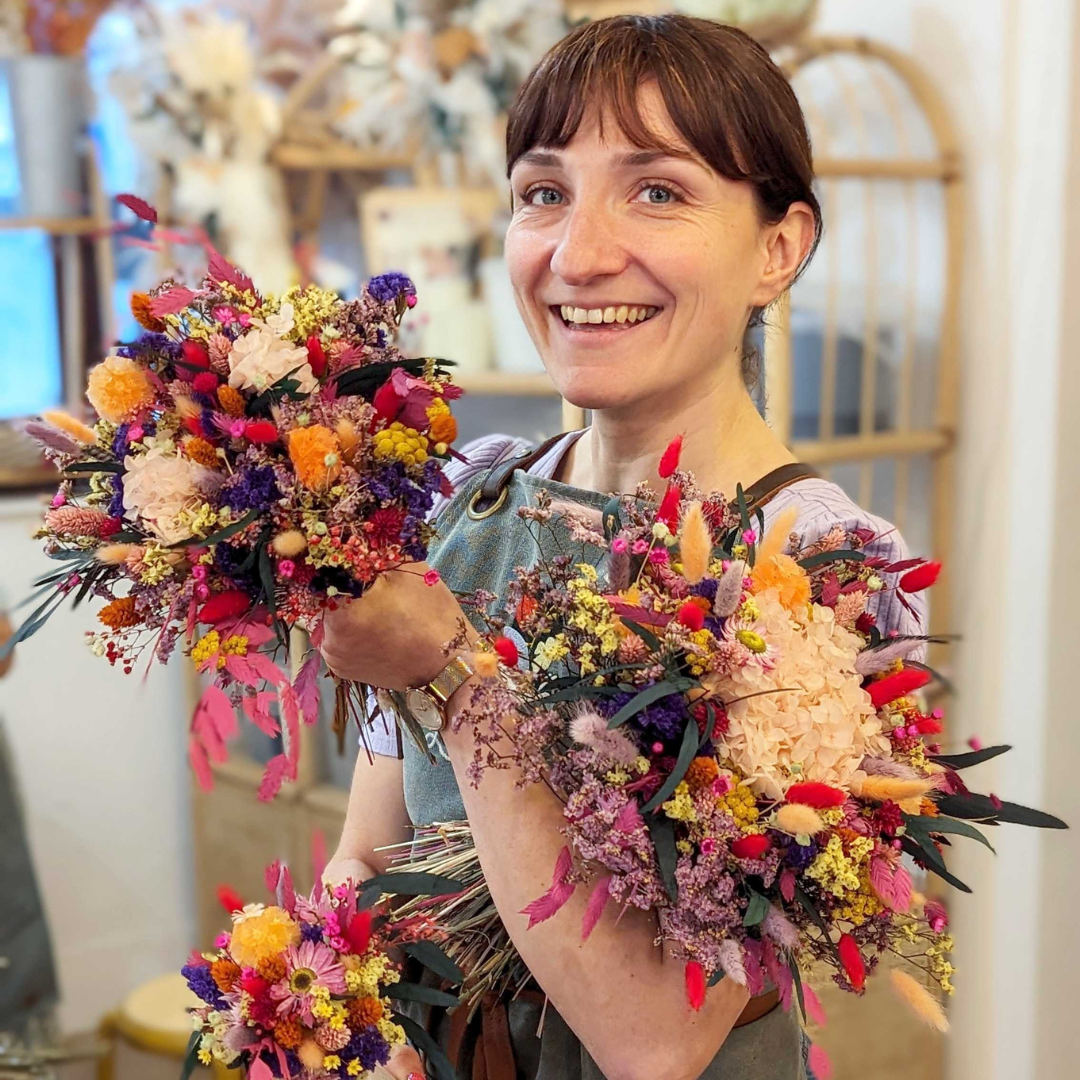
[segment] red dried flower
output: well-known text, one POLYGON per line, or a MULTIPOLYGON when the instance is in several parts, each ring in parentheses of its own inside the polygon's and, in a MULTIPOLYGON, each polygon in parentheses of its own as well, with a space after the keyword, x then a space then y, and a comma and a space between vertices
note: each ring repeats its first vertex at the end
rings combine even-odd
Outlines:
POLYGON ((268 444, 278 441, 280 434, 275 424, 268 420, 248 422, 245 426, 244 435, 249 441, 259 444, 268 444))
POLYGON ((679 518, 679 508, 682 496, 681 488, 676 484, 669 483, 657 512, 657 520, 666 524, 673 533, 677 531, 679 518))
POLYGON ((699 962, 691 960, 685 966, 685 980, 687 996, 690 1007, 696 1011, 700 1010, 704 1004, 706 992, 706 982, 703 968, 699 962))
POLYGON ((353 954, 360 955, 365 952, 370 942, 371 935, 372 911, 368 909, 354 915, 349 923, 346 936, 353 954))
POLYGON ((532 596, 524 595, 517 605, 516 614, 516 619, 519 624, 524 623, 536 610, 538 606, 538 602, 532 596))
POLYGON ((517 665, 519 655, 517 646, 511 639, 504 636, 499 636, 492 642, 494 650, 503 664, 508 667, 513 667, 517 665))
POLYGON ((731 852, 736 858, 747 859, 762 859, 771 846, 771 842, 766 834, 755 834, 753 835, 743 836, 733 841, 731 845, 731 852))
POLYGON ((218 887, 216 896, 219 902, 228 914, 242 910, 244 906, 244 902, 238 892, 230 886, 222 884, 218 887))
POLYGON ((899 579, 899 586, 901 590, 909 594, 921 591, 933 585, 939 577, 942 567, 941 562, 926 562, 906 573, 899 579))
POLYGON ((211 395, 215 393, 219 384, 218 376, 209 371, 204 371, 195 376, 192 384, 194 391, 204 394, 211 395))
POLYGON ((327 358, 319 337, 313 334, 307 339, 306 346, 308 354, 308 361, 313 373, 317 378, 321 378, 327 368, 327 358))
POLYGON ((377 547, 386 547, 400 542, 401 532, 406 516, 405 511, 396 507, 385 507, 374 511, 369 520, 369 534, 372 544, 377 547))
POLYGON ((200 622, 212 624, 239 617, 248 611, 251 606, 251 600, 247 594, 239 590, 226 590, 212 596, 203 604, 198 613, 198 618, 200 622))
POLYGON ((192 339, 186 339, 182 344, 183 362, 190 367, 195 367, 205 371, 210 370, 210 356, 206 346, 192 339))
POLYGON ((891 801, 886 801, 877 808, 874 814, 874 818, 877 829, 886 836, 894 836, 899 828, 904 824, 902 811, 896 803, 891 801))
POLYGON ((690 630, 695 632, 702 629, 704 625, 705 614, 700 605, 691 600, 682 604, 677 615, 678 622, 690 630))
POLYGON ((819 782, 807 782, 794 783, 786 792, 786 800, 790 803, 800 803, 818 809, 830 808, 842 805, 846 801, 847 795, 841 790, 819 782))
POLYGON ((661 457, 658 469, 659 478, 668 479, 678 467, 682 447, 683 437, 680 433, 668 445, 661 457))
POLYGON ((841 962, 849 981, 855 990, 860 991, 865 987, 866 971, 865 964, 857 944, 850 934, 845 934, 840 937, 837 947, 841 962))
POLYGON ((929 672, 916 668, 905 668, 900 671, 884 678, 870 683, 865 687, 875 708, 879 708, 899 698, 903 697, 928 684, 932 677, 929 672))

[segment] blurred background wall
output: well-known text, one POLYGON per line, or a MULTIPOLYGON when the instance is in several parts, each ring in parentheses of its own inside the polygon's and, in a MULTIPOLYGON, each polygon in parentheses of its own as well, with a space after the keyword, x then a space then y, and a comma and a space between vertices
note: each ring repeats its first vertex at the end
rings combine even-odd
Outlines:
MULTIPOLYGON (((1080 283, 1080 4, 1075 0, 821 0, 800 32, 812 40, 864 37, 919 69, 955 135, 957 154, 916 181, 871 182, 840 174, 822 179, 832 236, 765 343, 770 418, 860 500, 901 523, 913 547, 948 559, 950 604, 935 620, 964 639, 940 659, 961 690, 948 704, 950 741, 1013 742, 1016 750, 986 767, 985 788, 1080 822, 1080 725, 1073 723, 1080 571, 1077 566, 1080 376, 1077 372, 1078 307, 1070 291, 1080 283), (904 371, 918 386, 905 400, 904 371)), ((204 227, 230 256, 285 282, 306 274, 348 292, 367 274, 407 261, 422 281, 412 344, 464 360, 466 431, 508 430, 535 438, 567 422, 512 314, 500 262, 499 115, 514 81, 573 19, 649 8, 607 3, 516 2, 500 10, 477 3, 469 33, 442 35, 432 77, 429 39, 402 31, 387 4, 317 2, 289 23, 290 5, 205 4, 186 22, 182 5, 121 5, 103 11, 84 50, 94 92, 85 96, 93 156, 79 163, 64 207, 22 206, 9 66, 0 90, 0 274, 0 422, 59 403, 78 406, 82 373, 107 341, 131 334, 126 294, 200 258, 183 231, 204 227), (107 196, 128 189, 156 202, 176 234, 165 250, 149 250, 107 196), (366 62, 336 84, 331 72, 350 49, 366 62), (220 93, 243 99, 242 118, 206 106, 220 93), (212 41, 218 53, 209 75, 191 59, 212 41), (485 32, 499 47, 481 62, 470 51, 485 32)), ((80 640, 91 612, 59 613, 48 631, 22 646, 0 694, 59 969, 63 1031, 89 1031, 128 991, 177 966, 222 918, 212 892, 223 881, 255 896, 265 861, 282 855, 309 874, 311 848, 334 843, 352 759, 339 759, 328 736, 308 747, 309 774, 268 808, 254 804, 253 779, 273 748, 249 737, 208 796, 193 796, 182 743, 193 687, 179 666, 127 678, 90 655, 80 640)), ((838 1003, 824 1040, 840 1079, 1067 1080, 1079 1074, 1072 1029, 1080 938, 1071 910, 1080 864, 1077 835, 998 831, 997 853, 957 850, 957 872, 976 892, 948 897, 959 944, 951 1036, 925 1057, 909 1054, 915 1036, 895 1022, 890 999, 838 1003), (876 1051, 844 1034, 872 1030, 876 1051)), ((856 42, 841 59, 803 67, 795 77, 822 159, 933 159, 934 141, 896 83, 880 112, 851 110, 865 70, 856 42), (913 115, 907 148, 889 142, 890 99, 913 115)), ((13 427, 0 427, 0 593, 19 601, 44 562, 28 539, 41 509, 40 477, 13 427)), ((747 20, 800 4, 695 3, 694 13, 747 20)))

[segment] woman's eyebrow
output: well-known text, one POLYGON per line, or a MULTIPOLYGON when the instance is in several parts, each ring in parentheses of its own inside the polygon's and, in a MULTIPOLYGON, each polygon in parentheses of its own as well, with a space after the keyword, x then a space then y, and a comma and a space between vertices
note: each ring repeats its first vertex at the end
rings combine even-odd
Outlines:
MULTIPOLYGON (((687 161, 701 165, 699 157, 691 152, 675 147, 667 149, 643 149, 624 153, 614 159, 615 167, 640 167, 667 158, 687 161)), ((533 149, 520 155, 515 163, 548 167, 559 167, 563 164, 561 155, 547 150, 533 149)))

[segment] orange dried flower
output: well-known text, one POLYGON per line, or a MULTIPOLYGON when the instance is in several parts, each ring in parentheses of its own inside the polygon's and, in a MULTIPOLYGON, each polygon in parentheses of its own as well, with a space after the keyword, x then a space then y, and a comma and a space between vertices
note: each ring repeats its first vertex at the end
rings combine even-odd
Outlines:
POLYGON ((719 766, 713 758, 703 756, 694 758, 687 769, 684 778, 688 786, 692 792, 703 790, 713 783, 719 774, 719 766))
POLYGON ((452 443, 456 438, 458 433, 456 420, 451 413, 442 413, 437 415, 432 419, 428 437, 435 443, 452 443))
POLYGON ((324 491, 329 488, 341 473, 341 462, 340 443, 335 433, 320 424, 296 428, 290 433, 288 443, 289 455, 301 484, 314 491, 324 491))
POLYGON ((219 990, 225 993, 231 992, 240 980, 242 970, 239 965, 229 958, 219 958, 212 963, 210 969, 212 977, 219 990))
POLYGON ((275 983, 283 979, 287 970, 286 963, 282 957, 275 955, 260 960, 256 967, 257 974, 269 983, 275 983))
POLYGON ((304 1032, 299 1020, 293 1016, 289 1016, 278 1021, 274 1028, 274 1036, 277 1042, 286 1049, 295 1050, 300 1044, 304 1036, 304 1032))
POLYGON ((194 436, 184 441, 182 445, 185 455, 192 460, 201 465, 211 468, 217 467, 219 463, 215 449, 211 443, 200 437, 194 436))
POLYGON ((245 413, 245 404, 243 396, 235 389, 223 383, 217 390, 218 400, 223 410, 232 417, 242 417, 245 413))
POLYGON ((350 1025, 354 1031, 375 1024, 383 1017, 384 1010, 380 999, 373 997, 351 999, 348 1006, 350 1025))
POLYGON ((88 380, 87 396, 92 406, 103 419, 116 423, 128 421, 139 409, 153 402, 153 389, 145 370, 132 359, 118 356, 110 356, 91 370, 88 380))
POLYGON ((142 621, 136 612, 136 601, 134 597, 128 596, 113 600, 104 607, 98 614, 99 621, 106 626, 115 631, 137 625, 142 621))
POLYGON ((928 798, 924 798, 920 801, 919 808, 919 816, 933 817, 940 816, 940 810, 936 802, 928 798))
POLYGON ((147 330, 161 333, 165 328, 165 322, 151 313, 151 299, 148 294, 140 292, 132 292, 130 300, 130 309, 137 322, 147 330))
POLYGON ((777 589, 780 604, 792 614, 805 615, 810 598, 810 580, 806 573, 793 558, 785 554, 775 554, 765 559, 758 559, 750 574, 753 584, 753 593, 759 594, 771 588, 777 589))

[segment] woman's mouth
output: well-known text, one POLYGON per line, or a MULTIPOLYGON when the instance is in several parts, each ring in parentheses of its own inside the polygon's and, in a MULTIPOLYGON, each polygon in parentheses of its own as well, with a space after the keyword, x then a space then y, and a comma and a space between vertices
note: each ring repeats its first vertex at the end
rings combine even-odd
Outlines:
POLYGON ((625 332, 652 318, 663 309, 655 306, 625 304, 600 307, 585 308, 565 305, 552 305, 550 309, 556 317, 560 318, 566 328, 572 332, 594 333, 598 331, 625 332))

